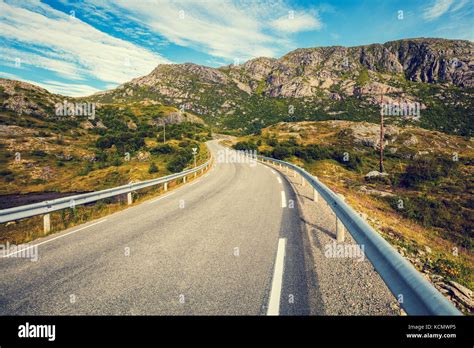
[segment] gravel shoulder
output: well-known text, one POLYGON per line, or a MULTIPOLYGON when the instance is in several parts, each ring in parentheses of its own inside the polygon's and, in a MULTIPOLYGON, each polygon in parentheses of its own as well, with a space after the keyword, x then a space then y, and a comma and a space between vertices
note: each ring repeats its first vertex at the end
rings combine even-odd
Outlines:
POLYGON ((312 269, 311 290, 309 296, 312 315, 401 315, 401 310, 396 299, 391 293, 368 259, 363 254, 362 248, 357 248, 356 243, 347 230, 345 242, 340 244, 336 244, 336 217, 325 201, 320 196, 317 202, 313 202, 313 188, 307 183, 302 187, 300 176, 294 177, 292 173, 287 174, 285 170, 275 166, 271 166, 282 174, 295 191, 303 225, 306 231, 310 252, 313 259, 312 269))

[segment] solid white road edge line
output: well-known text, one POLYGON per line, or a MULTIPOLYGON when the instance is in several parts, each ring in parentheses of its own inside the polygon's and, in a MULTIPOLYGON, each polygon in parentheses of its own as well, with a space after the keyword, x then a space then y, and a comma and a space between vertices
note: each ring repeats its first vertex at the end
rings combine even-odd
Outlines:
POLYGON ((22 249, 3 256, 4 257, 8 257, 22 251, 30 249, 34 247, 40 246, 40 245, 48 243, 52 241, 66 236, 80 231, 93 226, 101 223, 107 221, 107 219, 103 219, 103 220, 93 223, 87 226, 85 226, 75 230, 59 236, 52 238, 37 244, 32 245, 26 248, 22 248, 22 249))
POLYGON ((279 315, 280 309, 280 302, 282 286, 283 282, 284 264, 286 242, 286 238, 280 238, 278 243, 278 247, 277 252, 275 263, 269 302, 268 306, 267 315, 279 315))
POLYGON ((286 196, 285 191, 281 191, 281 206, 282 208, 286 208, 287 205, 286 200, 286 196))

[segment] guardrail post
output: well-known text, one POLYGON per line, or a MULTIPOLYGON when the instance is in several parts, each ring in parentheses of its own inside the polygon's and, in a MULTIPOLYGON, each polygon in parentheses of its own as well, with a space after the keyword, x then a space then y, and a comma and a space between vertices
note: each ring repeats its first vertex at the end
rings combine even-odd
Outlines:
POLYGON ((44 234, 45 234, 49 233, 51 229, 50 215, 49 213, 44 215, 43 216, 44 234))
POLYGON ((128 194, 127 192, 127 201, 128 205, 131 205, 133 203, 132 194, 130 191, 128 194))
POLYGON ((302 174, 301 177, 301 184, 304 188, 305 184, 305 180, 302 174))
POLYGON ((183 176, 183 183, 186 183, 186 176, 183 176))
POLYGON ((318 194, 317 190, 313 188, 313 200, 314 202, 318 202, 318 194))
MULTIPOLYGON (((345 228, 343 224, 337 216, 336 217, 336 240, 339 244, 340 243, 344 242, 345 238, 345 228)), ((345 198, 343 195, 339 194, 339 195, 342 200, 345 200, 345 198)))
POLYGON ((166 192, 168 189, 168 182, 165 182, 164 185, 164 191, 166 192))
POLYGON ((197 175, 197 172, 194 172, 194 177, 198 176, 197 175))

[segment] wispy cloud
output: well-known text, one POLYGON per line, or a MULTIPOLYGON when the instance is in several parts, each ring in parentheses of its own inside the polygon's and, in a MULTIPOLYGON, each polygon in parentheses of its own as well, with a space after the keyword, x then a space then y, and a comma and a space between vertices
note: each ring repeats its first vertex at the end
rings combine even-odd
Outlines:
MULTIPOLYGON (((140 26, 176 45, 191 48, 214 57, 229 60, 236 58, 243 60, 258 56, 277 56, 297 46, 288 35, 303 31, 320 29, 322 24, 320 19, 310 8, 302 9, 296 8, 281 0, 271 1, 247 1, 215 0, 201 1, 197 0, 177 1, 162 0, 156 1, 133 1, 119 0, 115 1, 91 0, 88 4, 92 3, 95 9, 119 17, 121 21, 133 22, 140 26), (290 11, 294 11, 295 15, 293 19, 285 21, 290 11)), ((69 1, 69 6, 81 6, 69 1)))
POLYGON ((286 33, 293 33, 306 31, 317 30, 321 29, 322 25, 321 21, 318 17, 317 13, 301 13, 289 12, 289 14, 281 17, 271 22, 271 25, 275 30, 286 33))
POLYGON ((31 0, 8 3, 0 0, 0 37, 12 46, 21 46, 22 49, 7 49, 2 57, 7 64, 19 58, 23 64, 50 70, 62 78, 79 80, 92 77, 105 83, 119 84, 141 75, 148 73, 159 63, 170 62, 161 56, 127 41, 113 37, 68 14, 56 10, 38 1, 31 0))
POLYGON ((100 91, 100 90, 91 86, 83 84, 65 83, 57 81, 52 80, 38 81, 34 81, 17 76, 19 75, 4 72, 0 72, 0 78, 4 78, 8 79, 21 81, 36 85, 46 89, 50 92, 57 94, 65 95, 73 97, 77 97, 89 95, 100 91))
POLYGON ((460 10, 469 4, 469 0, 434 0, 431 4, 424 9, 423 14, 423 18, 428 21, 433 21, 448 13, 454 13, 460 10))
POLYGON ((444 14, 448 12, 449 8, 452 4, 454 0, 435 0, 431 5, 426 8, 423 14, 423 18, 429 21, 434 20, 438 18, 444 14))

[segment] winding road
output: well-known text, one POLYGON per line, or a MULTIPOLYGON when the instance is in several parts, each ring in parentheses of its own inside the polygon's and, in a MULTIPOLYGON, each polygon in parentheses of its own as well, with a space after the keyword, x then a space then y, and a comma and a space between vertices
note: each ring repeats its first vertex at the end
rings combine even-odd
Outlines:
MULTIPOLYGON (((221 163, 217 162, 207 174, 175 190, 104 218, 34 241, 31 245, 38 245, 39 259, 35 262, 21 258, 7 257, 1 258, 0 299, 0 314, 23 315, 243 315, 310 315, 310 303, 308 296, 311 274, 305 250, 305 238, 297 205, 291 203, 297 199, 287 180, 276 171, 259 163, 221 163)), ((216 159, 223 148, 214 140, 207 144, 216 159)))

